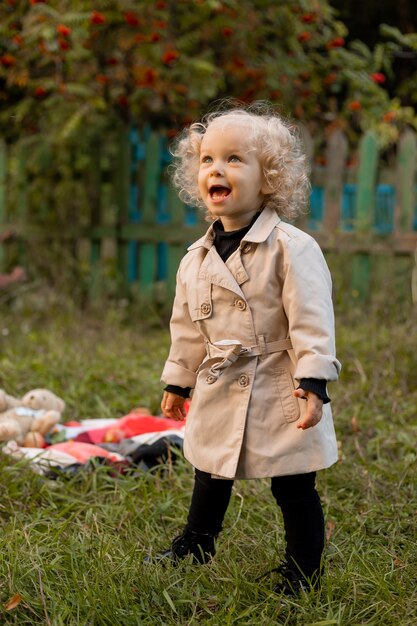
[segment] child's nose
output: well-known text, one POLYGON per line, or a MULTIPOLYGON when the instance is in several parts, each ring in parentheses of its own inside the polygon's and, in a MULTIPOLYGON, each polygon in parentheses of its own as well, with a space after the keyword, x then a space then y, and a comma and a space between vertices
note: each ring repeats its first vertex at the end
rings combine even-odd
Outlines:
POLYGON ((219 176, 223 175, 224 172, 224 168, 222 163, 218 161, 214 162, 213 163, 210 171, 210 175, 213 176, 219 176))

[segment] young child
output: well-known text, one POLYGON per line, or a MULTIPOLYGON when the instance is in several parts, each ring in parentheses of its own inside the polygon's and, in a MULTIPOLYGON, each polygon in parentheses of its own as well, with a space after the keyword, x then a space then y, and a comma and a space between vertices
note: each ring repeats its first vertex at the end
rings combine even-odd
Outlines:
POLYGON ((234 480, 270 477, 272 493, 283 514, 286 544, 285 562, 277 569, 282 577, 275 591, 294 595, 319 583, 324 538, 324 520, 320 500, 315 488, 315 472, 337 462, 337 446, 325 382, 336 380, 341 366, 335 357, 334 326, 330 275, 319 246, 311 237, 280 218, 294 219, 309 200, 308 166, 295 129, 268 107, 257 106, 246 109, 231 108, 214 113, 185 130, 177 144, 174 181, 184 202, 206 208, 208 218, 213 222, 204 236, 188 248, 178 270, 176 294, 171 321, 171 349, 161 377, 166 386, 161 405, 164 415, 178 420, 184 418, 184 401, 193 392, 185 430, 184 455, 195 468, 195 481, 187 524, 182 534, 156 560, 171 559, 175 561, 191 554, 196 561, 206 562, 215 554, 215 540, 221 531, 234 480))

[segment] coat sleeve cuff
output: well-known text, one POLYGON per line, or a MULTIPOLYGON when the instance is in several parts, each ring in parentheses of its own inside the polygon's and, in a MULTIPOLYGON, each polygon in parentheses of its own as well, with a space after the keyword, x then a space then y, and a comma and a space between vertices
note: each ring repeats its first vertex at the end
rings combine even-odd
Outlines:
POLYGON ((333 381, 337 380, 341 369, 341 364, 336 358, 330 355, 308 354, 301 357, 298 362, 294 375, 294 378, 298 381, 307 378, 317 378, 317 376, 326 381, 333 381))
POLYGON ((161 381, 167 385, 173 385, 184 388, 188 387, 193 388, 195 387, 196 379, 197 377, 196 372, 190 370, 172 361, 167 360, 161 376, 161 381))

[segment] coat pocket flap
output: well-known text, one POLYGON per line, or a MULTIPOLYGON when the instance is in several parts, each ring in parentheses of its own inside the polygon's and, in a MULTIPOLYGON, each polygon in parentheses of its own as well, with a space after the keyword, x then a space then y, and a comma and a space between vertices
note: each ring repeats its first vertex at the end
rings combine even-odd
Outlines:
POLYGON ((297 399, 292 394, 294 390, 294 385, 292 377, 289 371, 284 368, 276 368, 274 371, 274 375, 282 407, 283 414, 287 422, 293 422, 300 418, 300 407, 297 399))

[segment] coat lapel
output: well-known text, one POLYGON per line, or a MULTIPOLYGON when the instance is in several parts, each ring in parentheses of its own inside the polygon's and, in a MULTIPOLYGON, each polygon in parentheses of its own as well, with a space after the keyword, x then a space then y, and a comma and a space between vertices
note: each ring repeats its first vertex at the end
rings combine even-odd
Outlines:
POLYGON ((213 284, 224 288, 234 292, 242 298, 245 298, 234 275, 232 273, 227 265, 222 260, 218 254, 214 246, 212 246, 205 257, 201 265, 199 273, 199 278, 206 280, 213 284))
MULTIPOLYGON (((248 275, 243 265, 241 257, 240 249, 235 253, 224 263, 218 254, 213 244, 213 228, 211 225, 205 235, 198 240, 188 248, 189 251, 197 248, 204 247, 209 249, 200 267, 199 278, 206 280, 213 284, 232 291, 244 299, 245 297, 239 286, 248 280, 248 275)), ((252 227, 242 240, 240 248, 244 246, 246 242, 260 243, 266 240, 271 233, 273 229, 281 220, 275 211, 269 208, 265 208, 252 227)))

